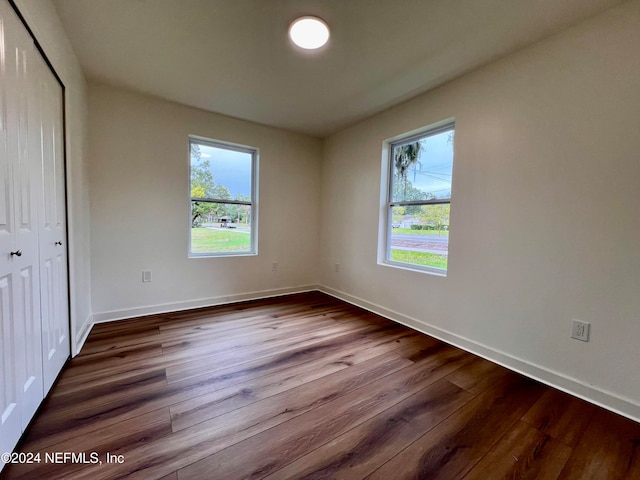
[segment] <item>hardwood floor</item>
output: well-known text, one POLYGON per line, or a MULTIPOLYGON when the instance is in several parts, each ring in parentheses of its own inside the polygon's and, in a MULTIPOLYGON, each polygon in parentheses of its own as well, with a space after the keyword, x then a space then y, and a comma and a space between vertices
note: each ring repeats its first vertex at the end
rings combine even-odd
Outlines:
POLYGON ((118 478, 165 479, 468 479, 640 479, 640 425, 526 378, 470 354, 321 293, 310 293, 96 325, 81 354, 70 362, 29 431, 19 451, 40 456, 40 463, 9 465, 1 475, 8 479, 114 479, 118 478), (87 464, 69 456, 84 454, 87 464))

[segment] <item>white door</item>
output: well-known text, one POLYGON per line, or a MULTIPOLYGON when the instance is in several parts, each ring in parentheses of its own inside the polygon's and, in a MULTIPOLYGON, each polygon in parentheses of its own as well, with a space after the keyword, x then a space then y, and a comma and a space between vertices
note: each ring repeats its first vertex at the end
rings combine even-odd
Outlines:
POLYGON ((35 85, 34 68, 35 62, 42 61, 31 39, 8 4, 3 1, 0 5, 0 241, 0 342, 2 349, 0 353, 0 452, 10 452, 35 412, 43 397, 40 301, 38 222, 37 218, 41 184, 39 161, 39 138, 33 134, 37 121, 37 107, 33 102, 33 89, 35 85))
POLYGON ((16 255, 18 251, 15 230, 13 159, 17 154, 17 131, 15 123, 9 119, 15 114, 16 108, 12 92, 16 83, 17 71, 11 57, 14 37, 9 30, 11 26, 7 13, 8 4, 2 3, 0 22, 0 107, 0 198, 1 202, 0 217, 0 343, 0 385, 2 389, 0 400, 0 453, 12 450, 21 432, 21 410, 19 394, 19 380, 23 375, 16 361, 20 354, 22 333, 19 328, 22 322, 15 322, 13 318, 20 318, 22 314, 15 293, 18 283, 19 269, 16 255))
POLYGON ((44 393, 48 392, 70 353, 67 268, 65 177, 63 137, 63 97, 62 88, 45 63, 41 60, 39 76, 38 100, 40 104, 41 120, 41 152, 40 161, 43 183, 43 195, 40 202, 39 219, 40 265, 40 282, 42 325, 42 342, 44 381, 44 393))

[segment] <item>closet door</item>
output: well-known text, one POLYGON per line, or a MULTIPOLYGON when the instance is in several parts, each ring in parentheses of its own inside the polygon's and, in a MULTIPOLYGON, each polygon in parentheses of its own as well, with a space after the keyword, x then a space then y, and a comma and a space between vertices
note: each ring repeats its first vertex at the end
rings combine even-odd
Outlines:
POLYGON ((70 353, 68 298, 66 217, 64 152, 63 141, 63 98, 62 87, 44 62, 40 60, 39 64, 37 100, 39 104, 41 141, 40 163, 43 182, 42 198, 39 213, 40 287, 42 323, 42 341, 44 380, 44 393, 48 392, 70 353))
POLYGON ((16 28, 17 47, 16 51, 17 81, 18 88, 15 94, 17 101, 18 152, 13 163, 14 167, 16 240, 22 255, 14 258, 19 266, 19 286, 16 290, 18 294, 17 301, 22 305, 23 335, 21 342, 24 347, 24 372, 20 385, 23 403, 22 408, 22 429, 26 427, 40 404, 44 395, 43 390, 41 334, 39 256, 38 209, 42 181, 39 160, 40 143, 37 135, 38 111, 33 94, 35 87, 36 72, 35 65, 42 60, 34 45, 31 38, 21 25, 17 23, 16 28))
POLYGON ((11 451, 22 432, 32 417, 43 398, 40 299, 38 223, 37 218, 41 186, 40 143, 34 129, 37 125, 37 106, 33 101, 33 92, 35 87, 34 64, 41 59, 31 39, 10 7, 3 1, 0 5, 0 246, 0 383, 0 452, 11 451))

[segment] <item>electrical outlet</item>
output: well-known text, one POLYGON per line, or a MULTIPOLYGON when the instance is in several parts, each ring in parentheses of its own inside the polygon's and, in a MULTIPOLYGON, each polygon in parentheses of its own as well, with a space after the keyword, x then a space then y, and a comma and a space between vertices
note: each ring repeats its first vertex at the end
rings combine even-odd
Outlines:
POLYGON ((340 270, 340 263, 337 263, 336 261, 334 268, 335 272, 339 272, 340 270))
POLYGON ((278 262, 273 262, 272 265, 272 271, 275 272, 279 270, 279 266, 278 262))
POLYGON ((150 271, 142 271, 142 282, 151 282, 152 280, 152 272, 150 271))
POLYGON ((589 340, 590 323, 577 320, 573 320, 572 324, 571 337, 572 338, 586 342, 588 342, 589 340))

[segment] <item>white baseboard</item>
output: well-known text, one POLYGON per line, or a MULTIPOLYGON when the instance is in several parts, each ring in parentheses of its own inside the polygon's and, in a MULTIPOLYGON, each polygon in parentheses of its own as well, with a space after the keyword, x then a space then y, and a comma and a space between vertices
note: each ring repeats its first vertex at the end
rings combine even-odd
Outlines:
POLYGON ((308 291, 319 290, 318 285, 307 285, 298 287, 290 287, 252 292, 229 295, 161 304, 149 306, 103 312, 93 314, 93 323, 101 323, 137 317, 147 315, 158 314, 219 305, 243 301, 280 296, 308 291))
POLYGON ((75 339, 75 343, 72 342, 73 349, 71 353, 72 358, 79 354, 85 342, 88 337, 94 322, 93 319, 93 315, 89 315, 89 316, 85 321, 80 331, 80 334, 75 339))
POLYGON ((632 400, 594 387, 579 380, 534 364, 506 353, 502 352, 421 321, 340 291, 324 286, 317 286, 318 290, 325 293, 404 325, 467 351, 545 384, 624 416, 640 423, 640 405, 632 400))

